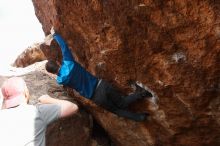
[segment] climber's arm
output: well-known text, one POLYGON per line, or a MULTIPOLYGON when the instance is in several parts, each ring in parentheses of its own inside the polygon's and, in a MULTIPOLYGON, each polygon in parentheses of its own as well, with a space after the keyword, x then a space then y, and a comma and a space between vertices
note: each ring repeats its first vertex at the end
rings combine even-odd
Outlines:
POLYGON ((54 32, 53 37, 59 45, 61 49, 63 57, 63 61, 73 61, 74 59, 70 50, 68 46, 64 40, 59 34, 55 33, 54 32))

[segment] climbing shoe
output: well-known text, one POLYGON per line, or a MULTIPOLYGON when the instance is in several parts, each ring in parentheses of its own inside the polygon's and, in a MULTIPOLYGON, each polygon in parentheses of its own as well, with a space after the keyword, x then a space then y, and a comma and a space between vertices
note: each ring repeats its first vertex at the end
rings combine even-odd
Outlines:
POLYGON ((150 115, 147 113, 140 113, 138 114, 132 119, 138 122, 140 122, 144 121, 148 119, 150 115))
POLYGON ((141 96, 144 97, 153 97, 153 95, 148 91, 147 90, 136 83, 134 84, 136 89, 135 92, 138 93, 136 92, 141 93, 141 96))
POLYGON ((143 98, 144 97, 153 97, 152 93, 145 89, 142 84, 137 82, 131 81, 129 81, 130 86, 132 87, 135 93, 139 93, 142 95, 139 95, 143 98))
POLYGON ((153 96, 149 91, 145 90, 146 91, 142 91, 141 96, 144 97, 152 97, 153 96))

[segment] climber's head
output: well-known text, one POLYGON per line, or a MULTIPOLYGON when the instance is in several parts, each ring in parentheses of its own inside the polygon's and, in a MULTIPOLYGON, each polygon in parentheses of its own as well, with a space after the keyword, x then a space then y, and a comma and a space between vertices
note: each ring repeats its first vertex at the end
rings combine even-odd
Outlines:
POLYGON ((3 99, 3 103, 2 107, 5 108, 10 108, 15 107, 22 104, 27 104, 30 98, 29 91, 24 80, 20 77, 13 77, 8 79, 3 83, 3 84, 1 88, 2 97, 3 99))
POLYGON ((57 63, 56 61, 52 60, 48 60, 48 61, 45 66, 46 70, 51 73, 54 74, 58 74, 59 69, 60 67, 57 63))

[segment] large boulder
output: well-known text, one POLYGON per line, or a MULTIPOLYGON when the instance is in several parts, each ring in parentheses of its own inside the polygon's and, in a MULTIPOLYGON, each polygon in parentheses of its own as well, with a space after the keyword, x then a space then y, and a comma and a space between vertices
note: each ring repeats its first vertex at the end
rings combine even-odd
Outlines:
POLYGON ((18 67, 27 67, 27 66, 36 62, 38 62, 46 59, 46 57, 41 49, 40 50, 41 43, 37 43, 33 45, 24 50, 17 58, 13 64, 13 66, 18 67))
MULTIPOLYGON (((131 92, 131 88, 127 85, 132 81, 138 81, 144 86, 152 91, 157 100, 144 100, 132 105, 131 109, 138 112, 145 111, 149 111, 151 115, 151 120, 145 122, 139 123, 124 119, 107 112, 86 100, 78 98, 86 108, 87 106, 93 115, 99 123, 106 130, 117 145, 125 146, 170 145, 194 146, 209 145, 215 146, 220 145, 220 66, 220 1, 214 0, 148 0, 143 1, 135 0, 52 0, 32 0, 34 5, 36 14, 43 27, 46 36, 52 26, 62 35, 69 45, 76 60, 89 71, 93 74, 109 81, 118 87, 125 93, 131 92)), ((44 55, 50 58, 50 53, 44 55)))

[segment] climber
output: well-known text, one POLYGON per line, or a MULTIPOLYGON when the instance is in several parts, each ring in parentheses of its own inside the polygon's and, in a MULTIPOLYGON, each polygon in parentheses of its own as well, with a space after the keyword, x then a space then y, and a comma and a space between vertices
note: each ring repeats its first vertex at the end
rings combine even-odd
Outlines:
POLYGON ((50 44, 54 38, 61 48, 63 58, 61 67, 55 62, 57 61, 50 60, 46 63, 45 67, 48 72, 52 73, 57 75, 57 79, 58 84, 63 84, 61 85, 67 86, 76 90, 80 95, 92 100, 93 102, 118 115, 119 116, 131 119, 137 121, 144 121, 148 117, 149 113, 135 113, 131 112, 126 109, 130 104, 139 99, 146 97, 152 97, 151 93, 144 89, 139 92, 136 92, 126 97, 121 94, 118 90, 109 83, 103 79, 99 79, 88 72, 78 63, 74 59, 70 50, 65 42, 59 34, 55 33, 55 31, 52 26, 51 33, 45 39, 45 44, 50 45, 50 44))
POLYGON ((53 98, 48 95, 43 95, 39 98, 39 102, 36 106, 32 105, 27 105, 30 97, 28 89, 24 80, 20 77, 11 77, 4 82, 1 88, 0 92, 1 92, 0 96, 2 103, 0 109, 0 139, 1 137, 0 144, 2 146, 45 146, 45 134, 47 125, 59 118, 67 117, 77 112, 78 106, 71 102, 57 99, 53 98))

